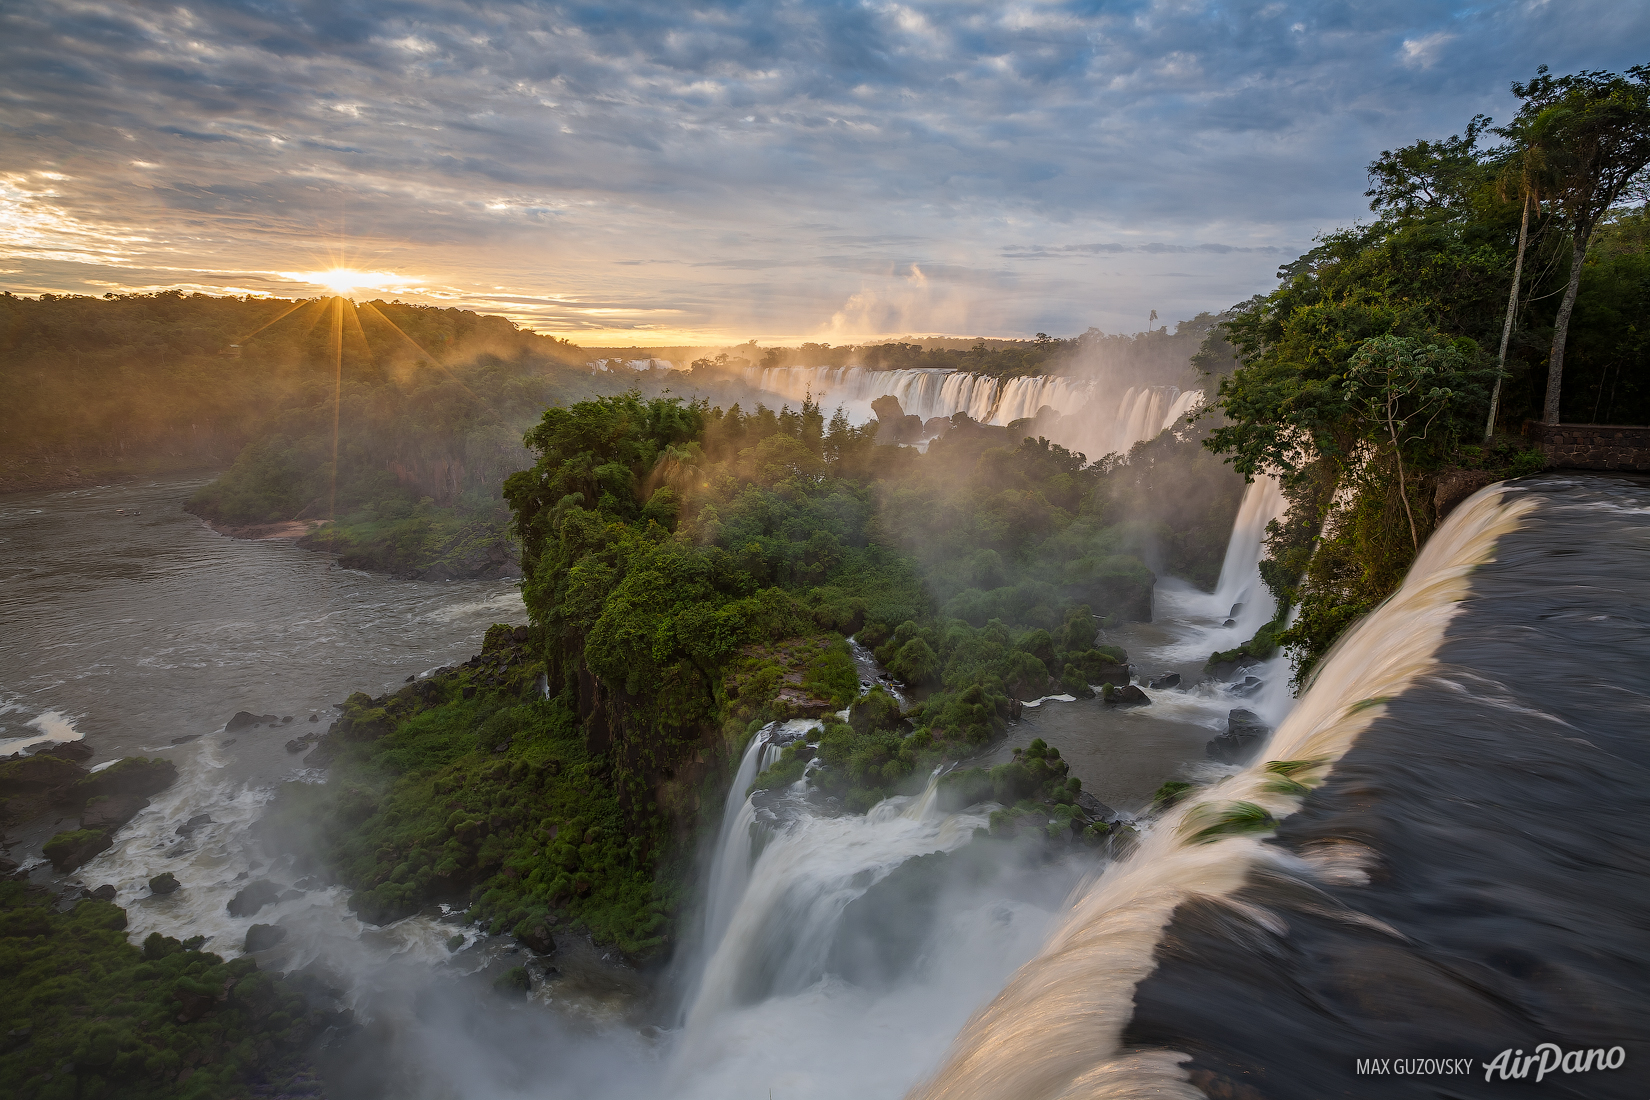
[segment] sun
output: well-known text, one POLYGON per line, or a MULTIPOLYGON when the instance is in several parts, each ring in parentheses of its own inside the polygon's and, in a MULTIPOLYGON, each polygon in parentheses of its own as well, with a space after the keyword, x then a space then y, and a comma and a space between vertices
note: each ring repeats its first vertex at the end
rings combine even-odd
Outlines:
POLYGON ((311 273, 309 281, 328 288, 338 295, 343 295, 359 287, 371 285, 374 281, 373 274, 348 268, 334 268, 324 271, 311 273))

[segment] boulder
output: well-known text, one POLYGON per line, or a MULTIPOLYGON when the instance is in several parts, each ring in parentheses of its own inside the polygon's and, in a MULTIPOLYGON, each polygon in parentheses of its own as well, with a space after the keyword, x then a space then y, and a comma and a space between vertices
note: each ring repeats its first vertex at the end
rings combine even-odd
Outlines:
POLYGON ((78 765, 55 755, 38 754, 0 763, 0 795, 24 794, 66 787, 85 779, 89 773, 78 765))
POLYGON ((258 716, 246 711, 238 711, 225 725, 225 732, 232 733, 250 729, 256 726, 260 720, 258 716))
POLYGON ((176 832, 180 835, 189 835, 200 826, 213 823, 209 813, 202 813, 193 816, 177 827, 176 832))
POLYGON ((237 893, 228 903, 227 908, 230 915, 236 917, 251 916, 266 906, 279 900, 280 891, 278 887, 266 880, 260 880, 250 884, 237 893))
POLYGON ((1136 685, 1130 684, 1120 687, 1108 685, 1112 689, 1105 692, 1102 698, 1106 704, 1116 706, 1139 706, 1152 704, 1148 695, 1136 685))
POLYGON ((89 775, 75 784, 74 793, 87 799, 102 795, 128 794, 146 797, 159 793, 176 780, 177 768, 173 762, 159 758, 127 757, 98 772, 89 775))
POLYGON ((1221 763, 1239 764, 1247 762, 1264 743, 1271 731, 1254 712, 1240 708, 1229 712, 1227 731, 1211 740, 1206 747, 1206 756, 1221 763))
POLYGON ((1253 675, 1249 675, 1240 683, 1233 685, 1230 690, 1233 694, 1244 697, 1252 695, 1259 691, 1264 685, 1263 681, 1253 675))
POLYGON ((107 831, 93 829, 60 832, 45 843, 44 853, 60 873, 72 871, 112 846, 112 839, 107 831))
POLYGON ((94 797, 88 801, 80 818, 81 828, 113 831, 124 825, 150 804, 148 799, 134 794, 114 794, 94 797))
POLYGON ((517 939, 536 955, 547 955, 555 951, 556 945, 547 922, 540 920, 531 923, 525 931, 518 930, 517 939))
POLYGON ((95 900, 109 902, 113 902, 117 895, 117 888, 111 884, 105 884, 94 889, 89 892, 89 896, 95 900))
POLYGON ((1180 674, 1173 672, 1161 674, 1149 682, 1148 686, 1154 690, 1164 690, 1177 687, 1182 683, 1180 674))
POLYGON ((302 739, 294 738, 285 743, 286 750, 290 753, 297 753, 305 751, 309 746, 308 742, 302 739))
POLYGON ((5 856, 0 856, 0 877, 9 877, 15 874, 18 870, 20 866, 17 861, 5 856))
POLYGON ((255 924, 249 928, 245 938, 244 949, 245 953, 255 953, 269 949, 284 940, 287 934, 285 929, 275 925, 255 924))
POLYGON ((94 754, 93 749, 83 741, 69 741, 58 743, 42 751, 53 756, 72 761, 83 761, 91 758, 94 754))
POLYGON ((179 889, 180 885, 171 872, 165 872, 150 879, 148 885, 153 895, 168 895, 179 889))

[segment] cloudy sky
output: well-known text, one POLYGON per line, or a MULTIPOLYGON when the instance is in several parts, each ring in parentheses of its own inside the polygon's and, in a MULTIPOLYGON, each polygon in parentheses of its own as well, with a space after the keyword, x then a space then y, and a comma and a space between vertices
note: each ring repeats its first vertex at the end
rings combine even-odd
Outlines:
POLYGON ((0 4, 0 289, 87 293, 168 287, 303 297, 323 292, 316 272, 341 267, 367 272, 353 294, 464 304, 589 344, 852 338, 875 334, 1030 335, 1143 329, 1151 309, 1170 320, 1221 308, 1271 286, 1274 272, 1321 231, 1364 216, 1365 165, 1383 148, 1458 131, 1475 112, 1511 116, 1509 85, 1545 62, 1558 72, 1650 62, 1650 4, 1629 0, 1465 4, 1404 0, 1345 2, 686 2, 541 3, 309 0, 123 3, 112 0, 7 0, 0 4))

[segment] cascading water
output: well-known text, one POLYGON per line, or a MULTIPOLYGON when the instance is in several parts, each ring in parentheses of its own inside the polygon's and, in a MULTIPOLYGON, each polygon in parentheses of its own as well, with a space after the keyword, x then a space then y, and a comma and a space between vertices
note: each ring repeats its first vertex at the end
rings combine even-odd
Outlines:
POLYGON ((896 397, 905 413, 927 420, 962 412, 983 423, 1002 425, 1033 416, 1046 406, 1068 419, 1053 430, 1057 442, 1095 457, 1128 450, 1134 443, 1154 437, 1192 411, 1203 400, 1201 390, 1182 391, 1173 386, 1129 387, 1120 391, 1097 380, 1041 376, 1004 379, 968 372, 928 368, 881 371, 852 367, 746 367, 745 376, 754 386, 798 402, 809 396, 826 406, 841 405, 853 419, 870 419, 872 401, 883 396, 896 397))
MULTIPOLYGON (((1258 810, 1279 821, 1298 809, 1304 788, 1284 782, 1266 761, 1310 761, 1320 779, 1380 713, 1380 701, 1403 691, 1434 666, 1434 653, 1459 606, 1473 570, 1493 555, 1497 539, 1516 528, 1531 502, 1511 499, 1495 486, 1459 507, 1423 549, 1401 589, 1335 646, 1311 686, 1253 763, 1155 821, 1132 856, 1110 866, 1074 906, 1044 948, 961 1033, 940 1072, 909 1095, 915 1100, 1042 1100, 1083 1097, 1201 1096, 1177 1067, 1185 1056, 1165 1050, 1131 1051, 1121 1043, 1136 987, 1156 966, 1154 951, 1175 909, 1194 899, 1227 902, 1254 871, 1291 866, 1291 856, 1237 825, 1258 810)), ((1264 927, 1266 914, 1243 910, 1264 927)))
POLYGON ((703 946, 705 953, 714 952, 720 943, 748 881, 750 866, 750 831, 755 819, 755 810, 746 792, 760 770, 767 746, 766 730, 753 737, 742 758, 724 803, 724 811, 708 879, 703 946))

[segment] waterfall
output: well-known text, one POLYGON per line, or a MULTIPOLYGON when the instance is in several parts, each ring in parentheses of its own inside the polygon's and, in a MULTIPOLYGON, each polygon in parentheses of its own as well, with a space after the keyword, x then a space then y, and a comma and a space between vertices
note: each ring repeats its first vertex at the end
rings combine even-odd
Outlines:
POLYGON ((1126 452, 1135 442, 1156 437, 1202 402, 1201 390, 1182 391, 1173 386, 1131 387, 1120 392, 1102 380, 1044 376, 1004 379, 964 371, 924 368, 879 371, 851 365, 847 367, 749 367, 742 372, 750 384, 796 402, 809 395, 827 408, 840 405, 852 419, 863 421, 872 418, 871 401, 884 396, 896 397, 905 413, 927 420, 963 412, 978 422, 999 425, 1034 416, 1046 405, 1068 421, 1051 429, 1055 441, 1096 458, 1111 452, 1126 452))
MULTIPOLYGON (((687 1058, 719 1016, 740 1005, 802 990, 823 978, 839 921, 847 905, 910 858, 964 846, 988 819, 985 813, 944 814, 937 810, 938 771, 920 796, 888 798, 863 815, 816 815, 800 797, 788 802, 789 821, 776 826, 777 834, 763 846, 722 935, 710 953, 686 1018, 684 1053, 687 1058)), ((744 799, 743 821, 752 804, 744 799)))
MULTIPOLYGON (((1399 591, 1346 634, 1323 661, 1313 683, 1254 763, 1152 822, 1132 856, 1111 865, 1075 903, 1036 959, 1020 969, 992 1003, 970 1020, 935 1076, 909 1094, 912 1100, 1045 1100, 1080 1096, 1196 1096, 1178 1065, 1186 1056, 1164 1051, 1131 1052, 1120 1047, 1137 984, 1154 970, 1156 946, 1176 907, 1193 899, 1226 899, 1263 866, 1285 867, 1293 857, 1251 833, 1198 835, 1241 802, 1261 807, 1277 820, 1295 812, 1301 801, 1265 767, 1268 760, 1322 761, 1321 770, 1331 768, 1384 708, 1378 700, 1396 696, 1433 668, 1445 629, 1459 612, 1473 570, 1494 555, 1497 538, 1515 529, 1535 504, 1494 486, 1460 506, 1426 544, 1399 591)), ((1241 910, 1264 926, 1272 918, 1251 906, 1241 910)))
POLYGON ((708 879, 709 887, 706 903, 703 951, 713 953, 725 933, 734 908, 745 890, 750 868, 750 831, 755 819, 753 806, 746 796, 747 789, 760 771, 766 754, 768 729, 754 735, 744 753, 724 803, 724 810, 708 879))
POLYGON ((1219 580, 1213 596, 1213 614, 1237 618, 1236 632, 1246 639, 1276 614, 1276 602, 1262 583, 1259 567, 1268 523, 1284 514, 1288 505, 1277 478, 1261 474, 1247 485, 1226 551, 1219 580), (1242 609, 1233 615, 1232 607, 1242 603, 1242 609))

